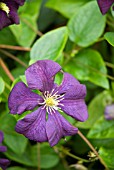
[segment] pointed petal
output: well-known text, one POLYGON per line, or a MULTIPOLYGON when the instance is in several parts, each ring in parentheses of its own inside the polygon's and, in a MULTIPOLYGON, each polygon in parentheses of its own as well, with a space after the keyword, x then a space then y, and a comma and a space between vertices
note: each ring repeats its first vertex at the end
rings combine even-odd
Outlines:
POLYGON ((7 16, 6 12, 1 10, 0 11, 0 30, 5 27, 11 24, 12 24, 12 23, 8 17, 7 16))
POLYGON ((61 108, 64 112, 77 120, 84 122, 83 121, 87 120, 88 116, 88 115, 87 107, 84 100, 82 99, 74 100, 70 99, 72 100, 66 99, 68 100, 64 100, 60 103, 64 104, 60 106, 61 108))
POLYGON ((48 115, 48 119, 46 123, 46 131, 48 139, 49 142, 51 147, 57 144, 62 137, 67 136, 73 135, 77 133, 78 129, 74 127, 66 120, 65 119, 62 115, 58 114, 60 113, 56 111, 56 113, 52 114, 50 114, 48 115))
POLYGON ((42 142, 47 141, 46 128, 46 111, 44 108, 43 110, 41 106, 39 109, 35 111, 30 114, 29 114, 23 118, 24 119, 18 121, 16 125, 16 130, 17 132, 22 134, 29 139, 32 140, 39 142, 42 142))
POLYGON ((7 150, 6 146, 0 146, 0 152, 6 152, 7 150))
POLYGON ((64 73, 64 76, 62 84, 58 87, 58 93, 60 94, 64 94, 63 100, 61 101, 59 106, 63 111, 77 120, 81 121, 85 121, 88 117, 87 109, 86 105, 84 101, 84 99, 86 95, 86 86, 79 83, 79 81, 75 79, 72 75, 68 73, 64 73))
POLYGON ((0 143, 2 143, 3 139, 4 135, 3 137, 3 133, 4 132, 0 131, 0 143))
POLYGON ((109 9, 114 2, 114 0, 97 0, 99 7, 103 15, 104 14, 109 10, 109 9))
POLYGON ((31 91, 30 90, 23 82, 20 82, 16 84, 13 88, 9 96, 8 102, 8 106, 10 111, 10 113, 14 114, 18 113, 16 114, 20 114, 24 112, 25 111, 34 109, 37 105, 38 107, 38 104, 42 102, 43 100, 38 94, 34 93, 31 91))
POLYGON ((64 98, 67 99, 73 99, 71 100, 85 98, 86 94, 86 86, 82 84, 80 84, 80 82, 74 77, 70 74, 68 73, 64 73, 64 77, 62 82, 60 86, 57 87, 56 85, 56 92, 57 90, 59 95, 64 94, 64 98))
POLYGON ((6 170, 7 166, 11 163, 10 162, 8 159, 0 159, 0 167, 4 170, 6 170))
POLYGON ((30 66, 26 71, 26 77, 28 85, 31 89, 38 89, 43 92, 46 91, 50 91, 52 88, 54 84, 53 85, 54 78, 53 78, 57 72, 59 72, 61 68, 60 65, 53 61, 49 60, 40 60, 30 66))

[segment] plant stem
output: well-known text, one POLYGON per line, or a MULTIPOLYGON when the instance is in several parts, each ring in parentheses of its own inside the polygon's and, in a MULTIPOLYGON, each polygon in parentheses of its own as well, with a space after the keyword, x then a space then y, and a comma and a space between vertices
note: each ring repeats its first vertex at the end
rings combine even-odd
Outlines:
POLYGON ((112 68, 114 68, 114 64, 107 62, 105 62, 106 66, 112 68))
POLYGON ((99 159, 102 164, 105 168, 107 170, 109 170, 103 159, 100 157, 98 153, 89 141, 78 129, 78 134, 86 143, 91 149, 99 159))
POLYGON ((40 36, 40 37, 44 34, 38 30, 35 29, 31 24, 32 23, 29 23, 26 19, 22 18, 20 19, 32 30, 39 36, 40 36))
POLYGON ((2 59, 1 57, 0 60, 0 64, 3 69, 11 81, 14 81, 14 77, 13 76, 9 70, 6 65, 2 59))
POLYGON ((4 54, 10 58, 14 60, 26 68, 27 68, 27 65, 19 59, 12 54, 4 50, 1 50, 0 48, 0 52, 4 54))
POLYGON ((38 170, 40 170, 40 143, 36 144, 38 145, 38 170))
POLYGON ((30 51, 31 49, 32 48, 18 46, 14 46, 2 44, 0 44, 0 48, 13 50, 26 51, 30 51))

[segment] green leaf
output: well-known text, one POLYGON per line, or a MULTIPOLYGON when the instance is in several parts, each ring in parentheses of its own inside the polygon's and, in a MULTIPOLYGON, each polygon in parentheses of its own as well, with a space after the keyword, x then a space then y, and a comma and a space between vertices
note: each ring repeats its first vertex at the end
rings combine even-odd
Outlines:
MULTIPOLYGON (((37 145, 33 146, 32 146, 29 144, 26 149, 24 153, 22 154, 17 154, 13 152, 10 150, 9 150, 4 154, 10 158, 10 159, 23 164, 29 166, 33 167, 37 167, 38 165, 38 149, 37 145)), ((58 156, 50 146, 44 143, 45 144, 39 145, 41 146, 40 151, 40 168, 44 168, 45 169, 53 167, 57 165, 59 161, 59 157, 58 156)))
POLYGON ((114 170, 114 149, 108 149, 101 147, 99 151, 99 153, 102 158, 105 162, 109 168, 113 168, 114 170))
POLYGON ((2 94, 5 88, 5 84, 3 79, 4 78, 0 77, 0 94, 2 94))
POLYGON ((28 170, 26 168, 18 167, 17 166, 13 167, 7 168, 7 170, 28 170))
POLYGON ((108 41, 107 42, 113 46, 114 46, 114 32, 108 32, 104 34, 104 38, 108 41))
POLYGON ((109 83, 107 77, 106 79, 107 74, 107 70, 105 66, 105 64, 101 56, 97 51, 90 49, 86 49, 82 50, 76 55, 74 59, 73 59, 65 66, 65 70, 68 72, 69 72, 74 75, 77 79, 87 81, 87 80, 95 84, 107 89, 109 88, 109 83))
POLYGON ((114 138, 114 121, 113 120, 109 120, 111 121, 105 119, 103 115, 99 120, 96 121, 96 122, 90 130, 87 136, 90 138, 102 139, 105 138, 114 138))
POLYGON ((15 37, 9 28, 8 27, 1 30, 0 31, 0 44, 14 45, 16 45, 16 41, 15 37), (6 38, 6 34, 8 37, 9 38, 6 38))
POLYGON ((52 0, 48 0, 48 3, 47 1, 46 6, 55 10, 59 12, 66 17, 69 18, 77 11, 77 13, 79 9, 86 3, 90 1, 91 0, 58 0, 54 1, 52 0))
POLYGON ((14 117, 8 114, 1 114, 0 119, 0 128, 4 133, 4 137, 5 135, 4 140, 5 144, 14 152, 18 154, 19 154, 23 153, 27 144, 27 142, 28 140, 23 136, 19 134, 14 131, 16 123, 16 121, 14 117))
POLYGON ((23 46, 28 47, 31 45, 35 38, 37 33, 37 25, 36 20, 37 22, 37 17, 40 6, 41 0, 33 0, 30 2, 26 2, 24 6, 21 7, 20 12, 20 16, 19 14, 20 20, 20 24, 18 25, 14 25, 10 26, 10 28, 13 34, 14 34, 17 41, 19 45, 23 46))
POLYGON ((41 156, 41 168, 44 168, 45 169, 53 167, 57 165, 59 161, 59 157, 54 151, 48 144, 45 144, 41 145, 41 152, 40 150, 41 156))
POLYGON ((93 1, 88 3, 79 10, 70 20, 68 24, 69 36, 71 40, 80 46, 85 47, 86 47, 92 44, 98 40, 98 39, 102 34, 104 30, 106 21, 106 19, 104 15, 103 17, 98 7, 98 5, 96 1, 93 1))
POLYGON ((41 38, 37 40, 35 44, 33 45, 30 55, 30 57, 34 62, 38 60, 47 59, 56 60, 60 55, 64 48, 68 37, 67 29, 66 27, 62 27, 57 29, 56 29, 47 33, 41 37, 41 38))
POLYGON ((77 125, 79 127, 87 129, 92 128, 95 123, 100 117, 104 115, 104 109, 105 105, 109 103, 110 102, 112 102, 112 99, 110 93, 107 91, 103 91, 103 92, 99 94, 94 98, 93 99, 88 106, 89 117, 88 118, 86 121, 87 122, 78 122, 77 125))

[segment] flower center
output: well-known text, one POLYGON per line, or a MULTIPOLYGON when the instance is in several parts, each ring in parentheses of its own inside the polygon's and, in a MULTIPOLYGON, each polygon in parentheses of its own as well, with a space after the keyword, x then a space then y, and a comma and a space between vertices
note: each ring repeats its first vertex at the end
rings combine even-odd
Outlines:
POLYGON ((58 104, 58 102, 52 97, 50 97, 45 100, 46 105, 52 107, 53 106, 57 106, 58 104))
POLYGON ((9 8, 5 3, 1 2, 0 3, 0 9, 1 9, 7 13, 7 16, 9 14, 10 10, 9 8))
POLYGON ((64 94, 62 95, 57 94, 58 92, 59 91, 54 92, 54 88, 51 92, 50 94, 49 91, 45 91, 43 95, 44 102, 40 104, 45 106, 42 108, 46 108, 46 111, 51 114, 53 113, 51 112, 56 112, 54 111, 60 109, 59 105, 60 106, 64 104, 60 103, 64 98, 64 96, 63 98, 64 94))

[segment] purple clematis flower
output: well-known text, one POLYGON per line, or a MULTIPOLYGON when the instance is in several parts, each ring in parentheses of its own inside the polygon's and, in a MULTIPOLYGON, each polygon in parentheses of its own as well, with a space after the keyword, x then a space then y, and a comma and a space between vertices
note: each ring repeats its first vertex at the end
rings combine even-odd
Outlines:
POLYGON ((114 120, 114 104, 109 104, 111 105, 107 105, 105 108, 105 119, 110 120, 114 120))
MULTIPOLYGON (((0 158, 0 167, 4 170, 5 170, 10 163, 11 162, 7 159, 0 158)), ((4 146, 2 146, 0 145, 0 152, 6 152, 7 150, 8 149, 4 146)), ((1 130, 0 132, 0 144, 2 143, 3 139, 3 134, 1 130)))
POLYGON ((17 12, 17 11, 19 7, 20 6, 24 4, 25 0, 0 0, 0 30, 5 27, 15 23, 15 24, 19 24, 19 18, 17 12))
POLYGON ((103 15, 104 14, 107 12, 114 2, 114 0, 97 0, 99 7, 103 15))
POLYGON ((61 138, 67 136, 76 134, 78 130, 77 128, 73 126, 59 113, 61 110, 70 116, 80 121, 85 121, 88 117, 87 108, 84 100, 86 93, 86 89, 85 85, 81 85, 73 76, 67 73, 63 73, 64 78, 61 84, 57 85, 54 81, 55 75, 61 70, 61 66, 55 62, 50 60, 40 60, 28 67, 25 73, 27 81, 28 87, 22 82, 17 83, 12 90, 9 96, 8 103, 9 108, 11 114, 21 114, 25 111, 34 109, 35 107, 39 107, 30 114, 26 115, 23 119, 19 120, 16 125, 16 131, 24 135, 31 140, 39 142, 49 141, 51 147, 52 146, 56 145, 61 138), (40 91, 41 95, 35 93, 30 90, 38 89, 40 91))

